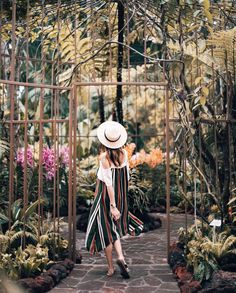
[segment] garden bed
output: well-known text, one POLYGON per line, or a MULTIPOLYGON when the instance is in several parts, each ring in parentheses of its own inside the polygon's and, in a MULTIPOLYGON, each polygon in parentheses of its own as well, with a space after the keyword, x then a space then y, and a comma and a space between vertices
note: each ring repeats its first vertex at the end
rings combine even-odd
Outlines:
POLYGON ((74 262, 68 259, 64 260, 52 265, 48 270, 35 278, 27 278, 21 279, 17 282, 22 288, 27 289, 27 292, 32 293, 41 293, 49 291, 55 286, 63 279, 66 278, 74 267, 74 262))
POLYGON ((170 266, 177 279, 178 283, 181 293, 193 292, 210 293, 218 293, 222 292, 227 293, 231 293, 236 292, 236 272, 225 271, 221 270, 214 271, 211 276, 207 281, 200 282, 194 278, 193 272, 189 271, 187 268, 187 263, 184 250, 183 244, 178 242, 172 244, 168 260, 170 266))

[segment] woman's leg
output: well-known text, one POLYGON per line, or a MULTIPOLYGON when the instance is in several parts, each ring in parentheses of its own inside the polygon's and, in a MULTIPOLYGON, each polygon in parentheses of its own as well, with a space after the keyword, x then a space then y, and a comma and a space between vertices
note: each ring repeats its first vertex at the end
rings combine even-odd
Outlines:
POLYGON ((108 274, 112 274, 114 271, 114 269, 112 259, 112 252, 113 246, 114 245, 110 244, 105 248, 105 253, 108 265, 108 274))
POLYGON ((121 242, 120 239, 117 239, 114 243, 114 247, 116 251, 118 259, 120 260, 124 260, 124 256, 122 250, 121 242))
POLYGON ((130 278, 129 271, 128 267, 124 259, 124 255, 123 255, 121 243, 120 239, 119 239, 114 242, 114 246, 117 253, 118 258, 117 263, 117 264, 119 267, 121 276, 126 279, 130 278))

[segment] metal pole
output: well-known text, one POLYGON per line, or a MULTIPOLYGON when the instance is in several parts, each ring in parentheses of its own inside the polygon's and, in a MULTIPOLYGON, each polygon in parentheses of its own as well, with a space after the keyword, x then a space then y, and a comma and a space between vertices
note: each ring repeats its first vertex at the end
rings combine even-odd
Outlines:
POLYGON ((68 222, 69 236, 69 257, 71 260, 72 256, 72 191, 73 193, 72 184, 72 179, 73 173, 72 175, 73 170, 72 161, 72 151, 73 151, 72 147, 73 141, 72 142, 73 128, 73 116, 72 118, 73 112, 73 92, 72 90, 70 94, 69 107, 70 118, 69 121, 69 177, 68 196, 68 222))
POLYGON ((13 83, 15 79, 15 57, 16 51, 15 53, 16 45, 16 32, 15 34, 16 28, 16 0, 13 0, 12 9, 12 49, 10 70, 11 70, 9 85, 10 83, 10 157, 9 184, 9 207, 8 211, 9 219, 9 230, 11 226, 11 206, 14 200, 14 141, 15 143, 14 134, 14 124, 13 119, 14 121, 15 108, 14 97, 15 91, 15 87, 13 83))
POLYGON ((73 123, 74 127, 73 132, 73 192, 72 190, 73 194, 73 245, 72 258, 74 262, 76 259, 76 187, 77 179, 76 172, 77 166, 76 162, 77 154, 77 146, 76 142, 77 136, 76 138, 77 126, 77 88, 75 85, 73 93, 74 103, 74 119, 73 123))
POLYGON ((165 94, 165 134, 166 154, 166 204, 167 224, 167 259, 169 255, 170 245, 170 150, 169 146, 170 142, 169 129, 170 131, 169 118, 169 100, 168 87, 166 87, 165 94))

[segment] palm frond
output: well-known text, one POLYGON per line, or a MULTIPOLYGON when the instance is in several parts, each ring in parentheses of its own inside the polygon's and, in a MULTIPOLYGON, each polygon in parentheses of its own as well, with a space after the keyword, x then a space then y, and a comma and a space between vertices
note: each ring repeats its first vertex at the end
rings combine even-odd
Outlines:
POLYGON ((9 150, 10 144, 7 142, 1 139, 0 140, 0 157, 1 157, 3 153, 9 150))
POLYGON ((0 214, 0 225, 8 222, 9 220, 7 216, 5 214, 1 213, 0 214))
POLYGON ((37 200, 31 204, 30 205, 26 210, 23 216, 24 216, 25 219, 27 219, 35 212, 37 207, 38 207, 39 204, 42 204, 46 201, 43 199, 39 199, 41 200, 37 200))
POLYGON ((19 199, 15 201, 14 202, 12 205, 12 217, 14 221, 18 220, 20 215, 22 204, 22 199, 19 199))
MULTIPOLYGON (((34 242, 32 243, 37 243, 37 238, 33 233, 25 231, 26 232, 22 231, 19 231, 15 233, 10 239, 10 243, 11 247, 14 247, 19 240, 21 241, 23 238, 24 237, 29 241, 34 242)), ((21 244, 20 242, 19 247, 21 244)))

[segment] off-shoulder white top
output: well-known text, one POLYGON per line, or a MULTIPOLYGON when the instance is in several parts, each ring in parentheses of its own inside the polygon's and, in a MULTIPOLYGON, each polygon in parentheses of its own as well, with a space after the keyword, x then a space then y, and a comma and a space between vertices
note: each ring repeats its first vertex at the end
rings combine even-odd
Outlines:
POLYGON ((129 170, 128 157, 127 152, 128 151, 124 150, 124 162, 119 166, 118 167, 111 163, 111 167, 109 168, 104 168, 101 161, 99 161, 99 168, 97 174, 98 179, 104 182, 105 182, 106 186, 112 186, 113 184, 112 175, 112 171, 113 169, 117 169, 122 168, 126 166, 127 167, 128 179, 129 181, 129 170))

